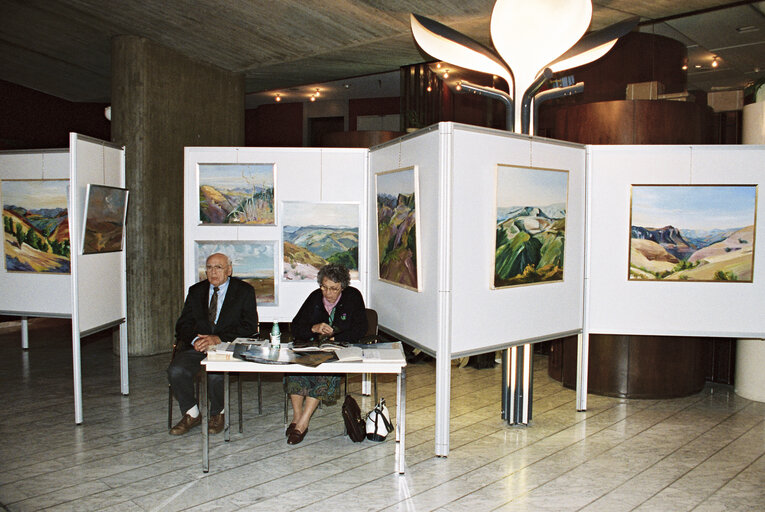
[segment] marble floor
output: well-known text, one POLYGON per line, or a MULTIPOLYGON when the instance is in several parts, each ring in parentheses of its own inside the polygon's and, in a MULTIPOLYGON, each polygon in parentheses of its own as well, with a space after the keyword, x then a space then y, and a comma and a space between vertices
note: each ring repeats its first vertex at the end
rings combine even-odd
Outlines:
MULTIPOLYGON (((6 411, 0 422, 0 508, 12 511, 52 510, 99 511, 247 510, 252 511, 511 511, 682 511, 765 510, 765 404, 737 397, 729 386, 708 385, 700 394, 673 400, 624 400, 590 395, 587 412, 575 412, 575 393, 547 377, 545 357, 535 359, 533 422, 528 428, 507 426, 499 417, 500 369, 453 368, 451 392, 451 452, 447 458, 434 457, 434 365, 426 362, 407 367, 407 475, 393 474, 394 441, 353 443, 344 435, 339 405, 319 409, 302 444, 288 447, 284 435, 282 381, 274 376, 263 382, 263 415, 257 415, 256 381, 244 381, 244 433, 233 432, 230 444, 219 435, 212 438, 210 473, 202 473, 200 430, 178 438, 167 434, 167 354, 130 359, 130 396, 119 393, 119 367, 110 336, 94 335, 83 341, 84 424, 74 426, 69 328, 67 321, 38 319, 31 322, 29 351, 21 351, 18 327, 6 323, 0 329, 0 383, 5 390, 6 411)), ((379 383, 390 407, 395 405, 395 378, 383 377, 379 383)), ((369 398, 360 401, 362 411, 373 408, 369 398)), ((360 391, 359 380, 352 381, 352 391, 360 391)))

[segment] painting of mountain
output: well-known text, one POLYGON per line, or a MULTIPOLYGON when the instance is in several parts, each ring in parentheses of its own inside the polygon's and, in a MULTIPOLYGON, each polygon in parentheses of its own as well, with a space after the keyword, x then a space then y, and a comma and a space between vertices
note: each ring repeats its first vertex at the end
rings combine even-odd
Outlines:
POLYGON ((199 164, 199 203, 201 224, 240 224, 275 225, 275 189, 274 180, 275 168, 274 164, 199 164))
POLYGON ((5 266, 7 271, 18 272, 59 273, 70 274, 70 246, 68 216, 68 180, 3 180, 0 184, 0 195, 2 199, 3 211, 5 266))
POLYGON ((277 241, 197 241, 195 251, 195 258, 199 280, 206 280, 205 267, 206 261, 209 256, 216 253, 223 253, 231 259, 233 270, 232 275, 241 279, 251 285, 255 290, 258 307, 278 306, 278 290, 276 285, 277 265, 277 241))
POLYGON ((492 288, 496 289, 536 283, 563 281, 568 171, 514 166, 499 164, 496 170, 496 232, 494 254, 494 275, 492 288))
POLYGON ((342 264, 350 271, 351 279, 359 279, 358 247, 359 241, 359 203, 283 202, 282 214, 284 258, 284 268, 282 279, 286 281, 315 281, 320 268, 328 263, 342 264))
POLYGON ((628 280, 670 281, 752 282, 755 238, 756 185, 632 185, 629 266, 628 280))
POLYGON ((127 189, 90 184, 87 191, 85 225, 83 241, 83 254, 88 254, 121 251, 123 239, 128 193, 127 189))
POLYGON ((378 240, 378 267, 380 280, 404 287, 416 291, 421 291, 421 286, 418 255, 420 251, 416 230, 418 223, 418 183, 417 166, 383 172, 376 174, 376 193, 378 240))

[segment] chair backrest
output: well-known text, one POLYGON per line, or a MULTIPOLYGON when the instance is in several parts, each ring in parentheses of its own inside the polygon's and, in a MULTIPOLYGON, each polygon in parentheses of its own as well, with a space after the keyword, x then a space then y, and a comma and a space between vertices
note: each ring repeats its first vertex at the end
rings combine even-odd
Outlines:
POLYGON ((368 327, 367 329, 366 336, 372 336, 378 334, 378 317, 377 313, 374 309, 366 308, 366 314, 368 327))

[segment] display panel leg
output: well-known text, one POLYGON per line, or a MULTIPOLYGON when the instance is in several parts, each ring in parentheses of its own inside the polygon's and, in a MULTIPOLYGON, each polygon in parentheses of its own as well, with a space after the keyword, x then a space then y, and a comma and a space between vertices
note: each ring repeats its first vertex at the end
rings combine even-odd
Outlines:
POLYGON ((127 327, 127 322, 122 322, 119 327, 120 364, 120 371, 121 391, 122 395, 127 396, 129 393, 129 383, 128 360, 128 350, 127 327))
POLYGON ((209 471, 209 435, 207 425, 209 414, 209 405, 207 397, 207 387, 208 383, 206 367, 203 366, 202 371, 202 383, 200 391, 200 398, 199 407, 201 416, 202 444, 202 450, 203 472, 206 473, 209 471))
POLYGON ((77 425, 82 424, 83 420, 82 388, 81 375, 81 342, 79 334, 79 329, 75 321, 73 322, 72 331, 72 350, 73 372, 73 390, 74 398, 75 422, 77 425))
POLYGON ((22 315, 21 320, 21 346, 22 350, 28 350, 29 346, 28 323, 28 317, 22 315))
POLYGON ((399 453, 398 456, 398 474, 405 474, 405 447, 406 423, 405 419, 406 415, 406 379, 405 368, 402 368, 397 380, 397 445, 399 453))
POLYGON ((584 332, 578 335, 577 364, 576 402, 576 407, 577 411, 585 411, 587 407, 588 372, 589 350, 589 333, 584 332))
POLYGON ((508 402, 509 396, 509 367, 510 349, 504 349, 501 354, 501 378, 502 376, 501 385, 501 418, 504 420, 508 420, 509 406, 508 402))
POLYGON ((436 413, 435 436, 435 455, 444 457, 448 456, 449 448, 450 396, 451 361, 448 355, 438 351, 436 358, 436 413))
POLYGON ((365 373, 363 374, 362 375, 362 395, 365 396, 370 396, 371 394, 371 381, 370 374, 366 373, 365 373))

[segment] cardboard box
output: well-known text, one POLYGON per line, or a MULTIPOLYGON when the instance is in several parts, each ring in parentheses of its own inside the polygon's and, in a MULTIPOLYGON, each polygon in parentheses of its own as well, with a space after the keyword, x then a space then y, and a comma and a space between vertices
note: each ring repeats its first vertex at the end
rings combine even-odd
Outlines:
POLYGON ((664 93, 664 84, 657 81, 633 83, 627 85, 626 92, 626 100, 651 100, 658 99, 659 95, 664 93))
POLYGON ((707 95, 707 104, 716 112, 743 110, 743 104, 744 94, 743 90, 731 90, 729 91, 719 91, 709 92, 707 95))

